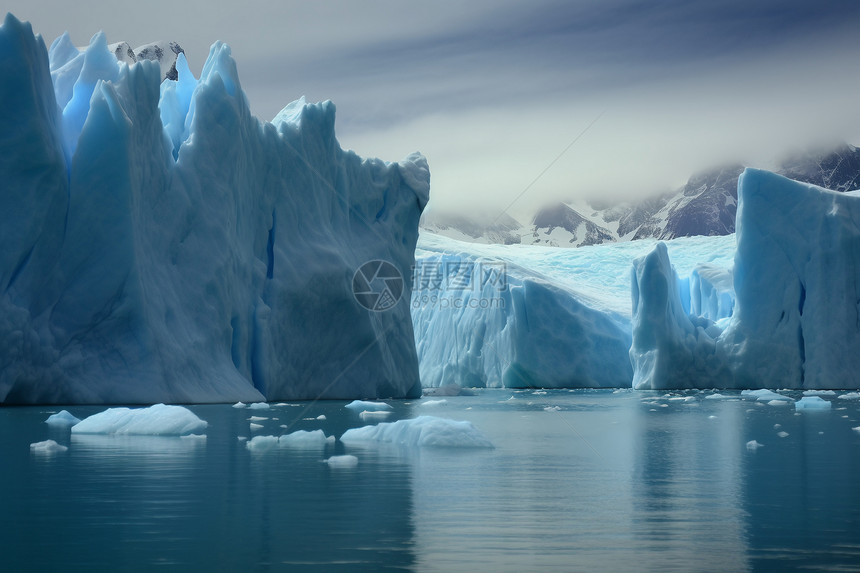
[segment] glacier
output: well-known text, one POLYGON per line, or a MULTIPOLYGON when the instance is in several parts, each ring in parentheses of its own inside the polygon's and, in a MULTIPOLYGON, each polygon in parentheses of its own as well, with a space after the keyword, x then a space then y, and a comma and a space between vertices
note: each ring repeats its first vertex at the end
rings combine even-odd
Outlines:
MULTIPOLYGON (((634 260, 653 249, 657 241, 647 240, 565 249, 526 245, 490 245, 464 242, 423 231, 419 237, 413 279, 412 312, 421 377, 424 387, 630 387, 634 376, 629 354, 632 338, 630 270, 634 260), (505 276, 500 280, 493 272, 505 276)), ((725 300, 725 276, 730 275, 736 240, 731 236, 678 238, 668 242, 677 267, 684 275, 685 292, 690 293, 691 276, 699 272, 693 289, 700 293, 697 304, 718 314, 731 311, 731 299, 725 300)), ((687 313, 691 303, 687 296, 687 313)))
POLYGON ((65 35, 48 49, 29 25, 8 14, 0 30, 0 179, 0 227, 4 244, 0 261, 0 403, 197 403, 326 398, 388 398, 420 395, 418 364, 409 309, 410 286, 406 280, 402 299, 382 313, 366 310, 352 294, 355 271, 368 261, 385 261, 408 277, 413 262, 419 217, 429 198, 429 169, 420 153, 395 163, 363 158, 340 147, 334 132, 335 105, 293 101, 269 123, 252 116, 229 47, 217 41, 212 47, 199 78, 192 76, 183 53, 176 58, 176 80, 164 80, 159 61, 119 62, 100 32, 81 53, 65 35))
POLYGON ((638 389, 727 388, 849 389, 859 386, 860 365, 860 261, 860 192, 839 193, 748 167, 739 178, 739 204, 736 235, 681 238, 663 242, 648 240, 565 249, 518 245, 486 245, 467 243, 424 232, 419 236, 412 305, 421 376, 424 387, 632 387, 638 389), (504 288, 487 281, 481 266, 500 267, 506 275, 504 288))
POLYGON ((802 389, 857 388, 860 365, 860 281, 860 200, 855 193, 839 193, 791 180, 769 172, 747 168, 741 176, 738 187, 737 245, 733 272, 734 310, 730 317, 713 318, 685 312, 682 302, 684 296, 665 245, 659 243, 651 253, 634 261, 633 302, 633 339, 630 354, 634 367, 633 387, 643 389, 682 388, 783 388, 802 389))

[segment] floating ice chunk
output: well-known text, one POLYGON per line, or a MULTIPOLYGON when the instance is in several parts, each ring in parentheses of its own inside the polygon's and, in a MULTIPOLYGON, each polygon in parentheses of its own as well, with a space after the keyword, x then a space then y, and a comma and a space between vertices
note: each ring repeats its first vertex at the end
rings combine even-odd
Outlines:
POLYGON ((431 400, 423 402, 420 405, 424 407, 435 407, 447 405, 448 401, 445 399, 441 399, 439 400, 431 400))
POLYGON ((776 430, 780 429, 782 427, 781 424, 777 423, 773 425, 773 428, 776 430))
POLYGON ((458 421, 430 416, 421 416, 417 418, 351 429, 345 432, 341 438, 344 443, 382 442, 408 446, 427 447, 486 448, 494 448, 491 442, 468 421, 458 421))
POLYGON ((761 389, 757 390, 744 390, 741 392, 741 396, 747 398, 752 398, 762 402, 779 401, 777 400, 789 401, 793 401, 791 398, 777 393, 767 389, 761 389))
POLYGON ((832 403, 817 396, 805 396, 795 403, 795 408, 798 410, 830 410, 832 407, 832 403))
POLYGON ((781 438, 784 438, 789 436, 789 433, 784 431, 781 431, 777 433, 777 436, 781 438))
POLYGON ((558 406, 546 406, 548 407, 544 407, 544 411, 549 412, 557 412, 561 410, 562 409, 558 406))
POLYGON ((786 406, 789 404, 790 400, 789 401, 777 399, 774 399, 767 402, 767 404, 771 406, 786 406))
POLYGON ((254 422, 258 422, 268 420, 268 418, 266 417, 256 416, 252 416, 248 418, 248 421, 254 422))
POLYGON ((248 406, 251 409, 260 410, 267 409, 271 408, 269 404, 265 402, 256 402, 258 403, 253 403, 248 406))
POLYGON ((717 419, 717 416, 715 415, 710 415, 709 414, 708 419, 717 419))
POLYGON ((715 394, 710 394, 706 396, 705 395, 705 399, 723 399, 727 397, 723 395, 718 393, 713 393, 715 394))
POLYGON ((181 439, 198 440, 206 440, 208 435, 204 434, 187 434, 189 435, 184 435, 180 436, 181 439))
POLYGON ((48 440, 29 444, 32 453, 45 454, 51 454, 64 452, 68 450, 68 447, 59 444, 53 440, 48 440))
POLYGON ((72 426, 82 421, 65 410, 64 410, 50 416, 44 422, 52 426, 72 426))
POLYGON ((327 438, 322 430, 307 431, 301 430, 292 433, 280 436, 279 443, 280 447, 303 448, 323 448, 328 444, 332 444, 335 440, 333 435, 327 438))
POLYGON ((328 458, 325 462, 327 464, 332 468, 352 468, 358 466, 358 458, 353 455, 339 455, 328 458))
POLYGON ((102 412, 88 417, 72 427, 71 432, 75 434, 119 434, 142 435, 182 435, 196 433, 207 428, 208 423, 197 416, 185 407, 171 405, 157 404, 149 407, 133 409, 123 407, 119 408, 110 408, 102 412))
POLYGON ((838 396, 839 399, 849 400, 860 399, 860 393, 856 392, 850 392, 845 394, 838 396))
POLYGON ((860 426, 856 427, 853 427, 852 430, 856 432, 860 432, 860 426))
POLYGON ((804 396, 835 396, 836 392, 832 390, 805 390, 803 393, 804 396))
POLYGON ((268 435, 255 436, 245 444, 248 450, 254 452, 262 452, 270 450, 278 446, 279 444, 279 437, 268 435))
POLYGON ((746 448, 751 451, 754 451, 761 447, 765 445, 760 443, 755 440, 751 440, 746 443, 746 448))
POLYGON ((385 419, 393 413, 389 411, 362 411, 359 415, 360 419, 364 421, 371 420, 378 420, 385 419))
POLYGON ((232 405, 233 408, 246 408, 247 406, 246 404, 240 401, 232 405))
POLYGON ((372 411, 391 410, 392 406, 385 402, 375 401, 354 400, 345 406, 345 408, 358 411, 372 411))
POLYGON ((250 429, 252 432, 261 430, 264 426, 260 424, 255 423, 251 422, 253 423, 250 423, 250 429))
POLYGON ((237 436, 237 440, 240 441, 246 441, 249 439, 245 436, 237 436))
POLYGON ((328 418, 324 415, 320 415, 318 416, 317 416, 316 420, 320 421, 324 421, 328 418))

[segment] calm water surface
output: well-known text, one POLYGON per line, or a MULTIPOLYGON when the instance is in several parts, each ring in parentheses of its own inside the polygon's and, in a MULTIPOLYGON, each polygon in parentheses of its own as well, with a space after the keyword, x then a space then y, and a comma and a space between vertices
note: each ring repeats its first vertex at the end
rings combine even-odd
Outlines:
MULTIPOLYGON (((75 436, 42 423, 57 407, 0 408, 0 571, 139 571, 157 569, 192 571, 587 571, 860 571, 860 431, 860 402, 830 396, 832 411, 796 414, 794 407, 761 405, 724 391, 728 399, 705 399, 709 392, 543 391, 482 390, 474 396, 447 397, 444 405, 423 405, 428 401, 395 401, 392 420, 428 414, 470 421, 496 445, 495 450, 411 449, 383 446, 345 448, 340 442, 323 450, 278 450, 252 454, 238 438, 320 428, 335 437, 363 422, 341 402, 286 404, 262 411, 217 405, 189 407, 209 423, 206 440, 159 437, 75 436), (70 447, 67 452, 51 455, 31 454, 29 444, 51 438, 70 447), (343 452, 358 456, 358 467, 334 469, 320 461, 343 452), (250 432, 250 416, 266 417, 261 431, 250 432), (752 452, 745 445, 752 439, 765 445, 752 452)), ((69 407, 80 419, 105 408, 69 407)))

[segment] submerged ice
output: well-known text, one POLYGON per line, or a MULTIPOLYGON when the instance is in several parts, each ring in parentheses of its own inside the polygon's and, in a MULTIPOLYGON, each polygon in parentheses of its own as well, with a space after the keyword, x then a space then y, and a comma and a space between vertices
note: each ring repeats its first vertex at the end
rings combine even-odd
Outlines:
POLYGON ((416 154, 397 164, 365 159, 340 148, 334 133, 335 105, 293 102, 270 123, 252 117, 228 46, 214 43, 199 78, 193 78, 182 53, 176 60, 176 79, 163 81, 159 62, 120 63, 99 33, 82 53, 64 35, 48 49, 30 27, 9 15, 0 29, 0 178, 4 179, 0 200, 0 349, 0 403, 59 403, 258 402, 265 399, 366 398, 419 395, 420 387, 406 282, 402 300, 384 312, 368 312, 353 297, 353 273, 367 261, 385 260, 407 278, 413 261, 419 215, 428 199, 429 173, 425 159, 416 154))

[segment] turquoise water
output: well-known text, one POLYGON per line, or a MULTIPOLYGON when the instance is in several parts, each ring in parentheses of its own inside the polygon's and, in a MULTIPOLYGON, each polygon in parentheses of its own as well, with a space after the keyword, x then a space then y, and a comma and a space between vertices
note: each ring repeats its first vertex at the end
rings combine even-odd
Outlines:
MULTIPOLYGON (((474 396, 445 397, 442 406, 395 400, 392 420, 428 414, 470 421, 496 445, 495 450, 403 449, 390 446, 344 447, 340 442, 323 451, 278 450, 252 454, 237 437, 318 428, 337 436, 363 422, 341 402, 290 404, 257 411, 217 405, 189 407, 209 424, 206 440, 159 437, 72 436, 42 423, 57 407, 0 408, 0 571, 140 571, 157 569, 191 571, 598 571, 768 571, 817 570, 860 571, 860 431, 860 402, 830 396, 832 411, 797 414, 792 406, 760 405, 731 393, 723 400, 704 399, 708 392, 664 393, 600 390, 546 391, 481 390, 474 396), (51 438, 70 448, 51 456, 30 453, 29 444, 51 438), (320 460, 345 452, 360 458, 356 468, 331 468, 320 460), (248 417, 262 416, 263 429, 251 434, 248 417), (745 447, 751 439, 765 445, 753 452, 745 447)), ((80 418, 105 408, 69 407, 80 418)))

